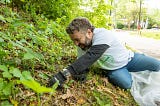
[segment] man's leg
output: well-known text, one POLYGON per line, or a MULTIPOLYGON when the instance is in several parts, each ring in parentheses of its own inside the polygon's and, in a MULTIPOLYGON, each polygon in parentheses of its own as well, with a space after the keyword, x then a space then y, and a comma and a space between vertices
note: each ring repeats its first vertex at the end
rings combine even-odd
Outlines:
POLYGON ((148 70, 151 71, 160 71, 160 61, 152 57, 147 56, 143 54, 135 53, 134 57, 133 58, 128 64, 127 66, 126 66, 130 73, 131 72, 135 72, 148 70))
POLYGON ((111 71, 108 72, 107 76, 109 80, 109 82, 110 82, 114 85, 121 87, 119 88, 127 89, 131 88, 132 82, 131 74, 130 74, 126 68, 127 67, 123 67, 123 68, 111 71))

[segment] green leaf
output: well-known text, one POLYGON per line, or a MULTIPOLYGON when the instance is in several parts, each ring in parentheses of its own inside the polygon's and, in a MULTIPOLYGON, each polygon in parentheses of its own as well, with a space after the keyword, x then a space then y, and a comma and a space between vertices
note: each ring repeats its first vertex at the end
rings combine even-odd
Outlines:
POLYGON ((4 39, 0 37, 0 42, 4 42, 4 39))
POLYGON ((54 92, 56 91, 51 88, 48 88, 44 86, 42 86, 37 82, 34 80, 21 80, 20 82, 25 86, 31 89, 37 93, 45 93, 54 92))
POLYGON ((0 49, 0 58, 4 58, 2 57, 6 55, 6 52, 5 51, 0 49))
POLYGON ((6 84, 3 89, 3 92, 6 96, 11 95, 12 88, 13 84, 13 82, 10 82, 6 84))
POLYGON ((44 58, 42 54, 34 52, 33 50, 29 48, 25 48, 25 49, 27 52, 26 54, 25 52, 23 59, 34 59, 32 58, 38 59, 36 60, 43 59, 44 58))
POLYGON ((21 0, 19 1, 25 2, 25 0, 21 0))
POLYGON ((16 43, 12 41, 10 41, 13 46, 16 46, 24 50, 25 50, 25 48, 17 42, 16 43))
POLYGON ((6 3, 10 3, 12 1, 10 0, 5 0, 6 3))
POLYGON ((3 78, 0 78, 0 83, 3 82, 3 78))
POLYGON ((0 78, 0 91, 3 89, 4 83, 2 78, 0 78))
POLYGON ((0 14, 0 19, 2 22, 6 22, 5 18, 1 15, 0 14))
POLYGON ((35 58, 35 55, 31 53, 27 52, 26 54, 25 52, 23 59, 31 59, 35 58))
POLYGON ((33 79, 30 72, 28 71, 23 71, 22 74, 22 78, 21 76, 20 80, 32 80, 33 79))
POLYGON ((12 75, 7 71, 6 71, 2 73, 3 77, 6 78, 11 79, 12 77, 12 75))
POLYGON ((4 71, 8 71, 8 68, 4 65, 0 65, 0 70, 4 71))
POLYGON ((37 75, 43 79, 46 79, 47 81, 48 77, 45 73, 39 73, 39 75, 37 75))
POLYGON ((22 75, 19 69, 17 68, 11 68, 10 71, 11 74, 12 72, 13 76, 20 78, 22 77, 22 75))
POLYGON ((42 54, 38 53, 35 53, 36 58, 39 59, 43 59, 44 58, 42 54))
POLYGON ((10 103, 9 102, 9 101, 2 101, 0 104, 0 106, 14 106, 10 103))
POLYGON ((10 23, 14 21, 15 20, 11 17, 7 17, 6 20, 6 21, 10 23))

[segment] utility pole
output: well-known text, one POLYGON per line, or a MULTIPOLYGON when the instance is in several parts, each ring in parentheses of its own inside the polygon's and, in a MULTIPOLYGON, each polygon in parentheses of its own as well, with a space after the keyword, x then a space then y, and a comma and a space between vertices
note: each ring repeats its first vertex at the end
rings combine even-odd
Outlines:
POLYGON ((138 23, 140 24, 141 20, 141 12, 142 4, 142 0, 140 0, 140 4, 139 15, 139 19, 138 23))
POLYGON ((140 35, 141 33, 140 29, 141 31, 141 24, 140 26, 141 20, 141 12, 142 4, 142 0, 140 0, 140 1, 139 14, 138 24, 137 28, 139 32, 140 35))
MULTIPOLYGON (((112 16, 112 9, 110 9, 109 12, 110 16, 112 16)), ((113 0, 110 0, 110 4, 112 7, 113 3, 113 0)))

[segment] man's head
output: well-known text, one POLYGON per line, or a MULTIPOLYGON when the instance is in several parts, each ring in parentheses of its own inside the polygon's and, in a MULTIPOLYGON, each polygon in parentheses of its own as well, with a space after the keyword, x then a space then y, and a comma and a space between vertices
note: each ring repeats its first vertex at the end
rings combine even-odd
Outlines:
POLYGON ((93 34, 94 26, 92 26, 92 25, 87 18, 81 17, 77 17, 79 18, 75 18, 74 21, 73 19, 66 29, 66 31, 70 36, 70 37, 74 43, 74 44, 78 46, 82 49, 84 50, 88 49, 91 45, 93 34))

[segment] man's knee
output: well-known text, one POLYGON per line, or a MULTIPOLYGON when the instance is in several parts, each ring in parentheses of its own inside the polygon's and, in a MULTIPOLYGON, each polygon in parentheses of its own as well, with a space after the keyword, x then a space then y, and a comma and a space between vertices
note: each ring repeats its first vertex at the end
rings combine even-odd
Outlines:
POLYGON ((127 81, 127 82, 122 83, 124 84, 119 85, 120 88, 125 89, 130 89, 132 85, 132 82, 131 81, 127 81))
POLYGON ((157 69, 159 72, 160 70, 160 63, 157 69))
POLYGON ((155 65, 153 70, 156 71, 160 71, 160 62, 155 65))
POLYGON ((109 78, 108 78, 110 83, 112 83, 114 85, 119 87, 123 89, 130 89, 132 85, 132 79, 127 78, 127 79, 120 80, 109 78))
POLYGON ((158 60, 157 60, 154 62, 153 71, 160 71, 160 61, 158 60))
POLYGON ((132 79, 131 75, 126 68, 122 68, 124 69, 120 69, 115 71, 111 71, 108 75, 109 82, 110 82, 114 85, 121 87, 119 88, 127 89, 131 88, 132 84, 132 79))

